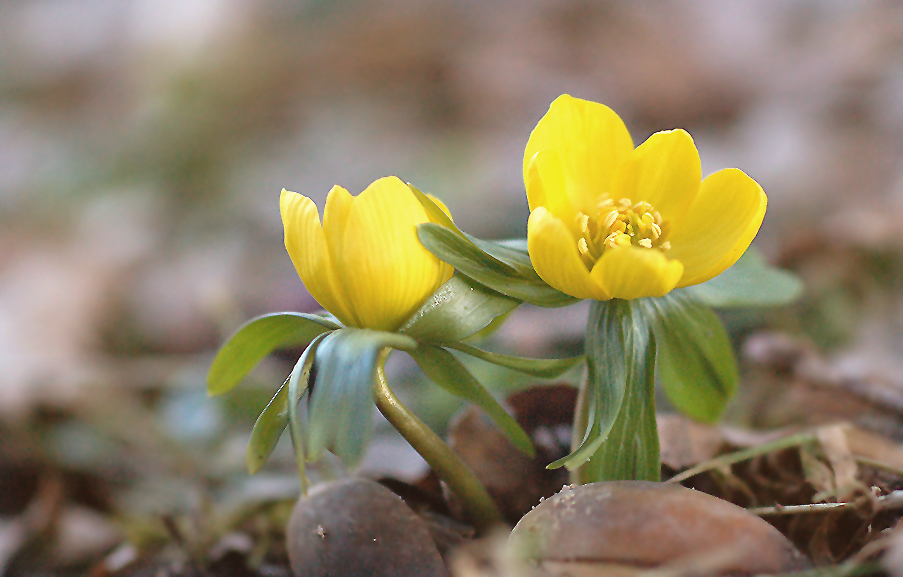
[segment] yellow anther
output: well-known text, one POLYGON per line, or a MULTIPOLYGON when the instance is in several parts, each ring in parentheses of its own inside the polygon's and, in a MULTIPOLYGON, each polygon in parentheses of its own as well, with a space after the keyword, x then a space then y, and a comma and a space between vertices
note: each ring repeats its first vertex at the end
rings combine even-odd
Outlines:
POLYGON ((585 214, 578 212, 577 218, 580 229, 584 234, 589 234, 589 216, 585 214))
POLYGON ((594 219, 581 212, 577 213, 577 225, 580 237, 577 241, 578 252, 589 270, 606 250, 629 246, 636 246, 648 249, 670 250, 671 246, 669 242, 663 242, 668 230, 660 214, 649 202, 643 201, 635 203, 626 197, 616 201, 607 196, 598 202, 594 219))

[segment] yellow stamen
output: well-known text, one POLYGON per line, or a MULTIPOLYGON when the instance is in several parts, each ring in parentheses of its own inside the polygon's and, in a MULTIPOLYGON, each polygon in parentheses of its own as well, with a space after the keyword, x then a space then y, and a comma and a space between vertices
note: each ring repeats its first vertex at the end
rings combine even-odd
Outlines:
POLYGON ((589 234, 589 216, 582 213, 578 213, 577 219, 580 226, 581 231, 585 234, 589 234))
POLYGON ((606 250, 629 246, 666 251, 670 249, 670 243, 664 240, 668 232, 668 228, 660 213, 647 201, 632 202, 629 198, 622 198, 616 202, 612 198, 606 197, 597 203, 595 216, 578 212, 576 222, 578 236, 577 244, 578 252, 589 270, 606 250))

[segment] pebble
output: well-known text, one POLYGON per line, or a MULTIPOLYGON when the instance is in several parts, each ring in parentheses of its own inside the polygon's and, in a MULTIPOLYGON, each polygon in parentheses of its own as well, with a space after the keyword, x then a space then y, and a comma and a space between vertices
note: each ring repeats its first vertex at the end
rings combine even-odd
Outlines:
POLYGON ((723 575, 747 575, 788 572, 810 567, 809 561, 779 532, 765 521, 742 508, 704 493, 673 484, 638 481, 613 481, 566 488, 554 496, 542 502, 522 518, 509 536, 508 549, 516 559, 540 567, 551 575, 593 574, 604 567, 607 572, 631 574, 657 567, 671 567, 694 574, 723 575))
POLYGON ((396 495, 378 483, 364 479, 354 478, 317 486, 296 504, 287 528, 287 545, 290 561, 296 577, 354 576, 389 577, 413 575, 425 577, 448 577, 448 572, 424 522, 396 495))

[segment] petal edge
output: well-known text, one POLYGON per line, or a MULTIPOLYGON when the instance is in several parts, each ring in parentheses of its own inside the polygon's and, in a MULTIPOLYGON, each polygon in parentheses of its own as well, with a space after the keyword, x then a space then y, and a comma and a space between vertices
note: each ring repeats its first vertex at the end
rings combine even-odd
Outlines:
POLYGON ((685 269, 678 286, 690 286, 710 280, 734 264, 747 249, 759 230, 767 207, 767 197, 760 185, 739 169, 730 168, 719 171, 707 177, 702 183, 696 200, 671 237, 673 257, 684 263, 685 269))
POLYGON ((554 100, 545 114, 531 133, 526 147, 523 166, 525 182, 528 178, 529 165, 535 154, 541 150, 553 150, 557 152, 566 186, 566 193, 574 208, 586 212, 595 205, 601 195, 607 191, 616 167, 628 157, 634 149, 631 137, 622 119, 610 108, 602 104, 572 97, 565 93, 554 100))
POLYGON ((613 298, 632 299, 663 296, 675 287, 680 279, 684 269, 683 264, 676 260, 668 259, 661 251, 630 246, 607 250, 594 267, 591 274, 613 298))
POLYGON ((542 206, 531 212, 528 222, 528 247, 531 260, 538 275, 550 286, 574 297, 585 299, 606 300, 610 298, 599 284, 591 278, 578 253, 573 236, 563 222, 542 206))
POLYGON ((357 320, 348 304, 344 299, 344 292, 339 284, 315 203, 305 196, 283 189, 280 198, 280 210, 284 228, 284 243, 298 274, 311 296, 322 306, 334 315, 346 326, 358 326, 357 320))

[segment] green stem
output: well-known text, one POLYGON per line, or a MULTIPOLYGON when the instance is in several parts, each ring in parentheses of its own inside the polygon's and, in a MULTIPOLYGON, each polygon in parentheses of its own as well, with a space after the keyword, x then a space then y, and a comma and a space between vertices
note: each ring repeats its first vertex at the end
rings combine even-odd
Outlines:
POLYGON ((654 370, 655 348, 654 340, 650 339, 646 352, 646 362, 634 367, 636 371, 633 379, 628 371, 627 386, 622 406, 608 437, 585 465, 579 469, 580 483, 614 480, 638 480, 661 481, 661 466, 654 400, 654 370))
POLYGON ((594 303, 588 320, 586 341, 587 378, 581 390, 576 411, 574 445, 582 441, 592 412, 594 426, 605 439, 595 450, 587 462, 572 472, 571 480, 579 484, 611 480, 660 480, 660 460, 654 401, 654 377, 656 347, 646 311, 640 302, 615 300, 594 303))
POLYGON ((389 387, 384 368, 384 364, 388 353, 387 349, 381 356, 377 366, 377 379, 374 390, 377 407, 385 417, 407 441, 425 460, 437 474, 462 501, 466 514, 476 527, 482 531, 503 523, 503 519, 493 500, 466 464, 425 424, 402 404, 389 387))

